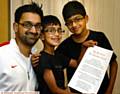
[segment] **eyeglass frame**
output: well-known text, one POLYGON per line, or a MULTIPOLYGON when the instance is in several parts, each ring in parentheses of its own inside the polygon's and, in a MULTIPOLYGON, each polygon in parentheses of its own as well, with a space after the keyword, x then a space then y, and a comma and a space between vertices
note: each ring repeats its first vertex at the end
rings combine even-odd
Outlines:
POLYGON ((29 30, 34 26, 37 31, 41 31, 43 28, 41 24, 42 23, 38 23, 34 24, 33 23, 29 21, 26 21, 22 23, 18 22, 18 24, 22 25, 23 27, 29 30), (40 28, 37 27, 38 25, 39 27, 40 28), (28 25, 30 26, 27 26, 28 25))
POLYGON ((67 26, 72 26, 74 24, 72 23, 77 23, 81 21, 86 17, 83 16, 76 16, 75 18, 71 20, 67 20, 65 24, 67 26))
POLYGON ((57 33, 62 34, 66 31, 64 30, 63 30, 60 28, 57 29, 57 31, 54 27, 50 27, 45 29, 44 28, 43 32, 48 32, 53 35, 57 32, 57 33))

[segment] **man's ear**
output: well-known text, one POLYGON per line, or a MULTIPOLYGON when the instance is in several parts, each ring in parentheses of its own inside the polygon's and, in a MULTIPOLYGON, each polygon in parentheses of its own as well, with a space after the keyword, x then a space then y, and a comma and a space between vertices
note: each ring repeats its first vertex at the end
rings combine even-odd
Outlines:
POLYGON ((18 25, 15 21, 13 24, 13 27, 15 34, 18 30, 18 25))
POLYGON ((44 38, 44 34, 42 32, 40 35, 40 38, 43 42, 44 38))

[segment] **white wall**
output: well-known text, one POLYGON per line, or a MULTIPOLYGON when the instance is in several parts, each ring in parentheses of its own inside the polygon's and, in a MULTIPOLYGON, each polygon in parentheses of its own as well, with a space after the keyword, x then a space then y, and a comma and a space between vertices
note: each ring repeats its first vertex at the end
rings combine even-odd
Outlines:
MULTIPOLYGON (((111 43, 114 50, 117 55, 117 60, 118 62, 119 68, 120 66, 120 62, 119 64, 120 58, 120 31, 119 29, 120 25, 120 0, 84 0, 84 4, 86 7, 89 17, 89 22, 88 24, 89 28, 96 30, 99 30, 105 33, 109 39, 110 43, 111 43)), ((118 70, 118 71, 116 83, 114 89, 114 94, 120 94, 120 68, 118 70)))
POLYGON ((10 0, 10 10, 11 8, 10 12, 11 16, 10 14, 11 18, 10 20, 11 22, 11 38, 15 37, 14 36, 13 26, 14 18, 14 13, 16 8, 20 6, 19 5, 23 4, 22 3, 22 0, 10 0))

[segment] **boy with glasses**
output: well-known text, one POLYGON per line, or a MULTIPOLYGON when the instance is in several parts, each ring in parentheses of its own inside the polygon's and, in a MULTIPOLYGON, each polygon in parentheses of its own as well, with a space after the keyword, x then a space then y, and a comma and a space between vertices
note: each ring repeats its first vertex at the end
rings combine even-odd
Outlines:
MULTIPOLYGON (((62 42, 58 47, 56 51, 63 54, 69 58, 73 58, 74 59, 79 60, 79 55, 80 53, 84 54, 84 52, 86 52, 81 49, 83 46, 84 42, 89 41, 95 41, 98 46, 111 50, 113 50, 108 40, 104 34, 105 33, 99 32, 98 32, 91 30, 87 29, 87 27, 86 25, 88 21, 88 15, 87 15, 84 7, 80 2, 76 1, 71 1, 66 4, 65 4, 62 12, 65 23, 65 24, 72 33, 72 35, 62 42)), ((118 66, 116 61, 116 57, 115 53, 114 53, 110 62, 110 71, 109 78, 107 73, 107 71, 101 86, 98 92, 98 94, 112 94, 113 89, 116 77, 117 71, 117 66, 118 66)), ((70 66, 67 71, 68 76, 69 80, 70 80, 74 73, 75 69, 76 68, 72 68, 70 66)), ((91 43, 90 43, 85 46, 88 47, 89 47, 91 43)))
POLYGON ((15 33, 15 39, 11 39, 9 43, 1 47, 0 48, 0 91, 35 91, 37 86, 37 82, 36 77, 33 70, 30 60, 31 49, 37 41, 39 39, 42 28, 41 23, 43 19, 43 12, 41 8, 36 3, 32 2, 31 4, 24 5, 16 9, 15 16, 15 21, 13 25, 13 26, 15 33))
POLYGON ((39 88, 40 94, 71 94, 68 89, 65 85, 64 70, 68 65, 69 63, 69 59, 65 57, 61 54, 54 53, 55 47, 59 45, 62 37, 63 31, 61 27, 61 24, 59 20, 56 16, 50 15, 48 15, 44 17, 43 22, 43 29, 40 37, 43 43, 44 47, 42 51, 39 53, 41 54, 39 58, 39 64, 35 69, 35 70, 37 77, 39 85, 39 88))

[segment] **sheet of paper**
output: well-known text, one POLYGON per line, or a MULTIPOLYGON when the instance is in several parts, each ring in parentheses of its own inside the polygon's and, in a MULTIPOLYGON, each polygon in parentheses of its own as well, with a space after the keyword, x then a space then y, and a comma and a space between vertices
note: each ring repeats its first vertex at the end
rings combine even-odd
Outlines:
POLYGON ((109 50, 96 46, 92 47, 90 47, 86 50, 85 54, 82 59, 72 78, 69 83, 68 86, 74 89, 83 93, 90 93, 97 94, 97 93, 99 89, 105 74, 109 64, 111 58, 113 53, 113 51, 109 50))

